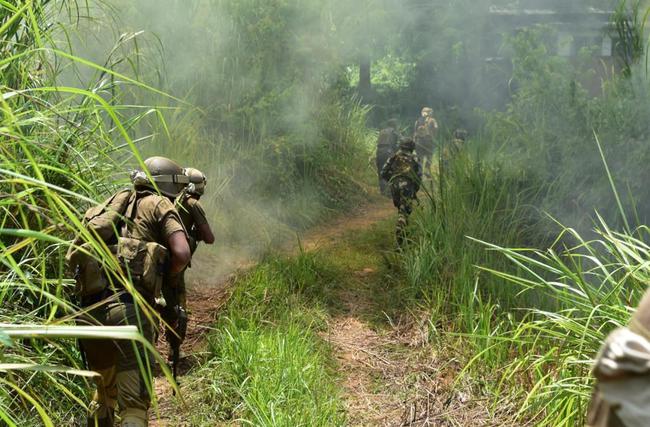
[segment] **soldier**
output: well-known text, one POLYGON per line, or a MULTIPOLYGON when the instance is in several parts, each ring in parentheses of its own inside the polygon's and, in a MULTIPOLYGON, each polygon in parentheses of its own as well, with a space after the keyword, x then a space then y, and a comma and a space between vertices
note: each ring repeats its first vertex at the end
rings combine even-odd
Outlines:
POLYGON ((413 204, 417 199, 417 193, 420 187, 422 175, 419 159, 414 152, 415 148, 415 144, 412 138, 402 138, 397 153, 390 157, 382 169, 381 173, 381 177, 389 183, 394 204, 398 211, 398 217, 396 233, 397 243, 401 246, 404 240, 406 228, 408 224, 408 220, 413 208, 413 204))
POLYGON ((398 123, 396 119, 390 119, 387 123, 387 127, 380 132, 377 140, 376 159, 376 164, 378 176, 380 193, 387 196, 388 184, 381 176, 381 171, 386 162, 397 150, 400 137, 398 130, 398 123))
POLYGON ((426 107, 421 110, 421 115, 415 123, 414 138, 417 153, 421 160, 421 167, 428 178, 430 175, 431 163, 435 144, 434 140, 437 134, 438 128, 438 124, 433 115, 433 111, 430 107, 426 107))
MULTIPOLYGON (((204 193, 207 182, 205 175, 197 169, 187 168, 183 171, 189 178, 190 183, 177 199, 176 204, 183 224, 188 233, 191 253, 194 254, 199 242, 203 241, 207 244, 213 244, 215 239, 204 210, 199 200, 204 193)), ((180 356, 180 347, 185 337, 187 324, 186 286, 183 272, 173 276, 165 275, 165 284, 162 289, 166 304, 161 313, 163 319, 173 330, 166 329, 166 339, 170 346, 170 359, 173 363, 174 375, 180 356)))
POLYGON ((441 156, 441 170, 444 171, 449 167, 449 163, 457 156, 465 145, 468 134, 466 130, 462 129, 456 129, 450 142, 446 145, 442 151, 441 156))
POLYGON ((593 394, 587 417, 587 427, 637 427, 650 426, 650 291, 647 291, 627 328, 617 329, 609 335, 600 351, 594 366, 593 371, 598 383, 593 394))
MULTIPOLYGON (((135 325, 146 340, 153 341, 154 327, 140 304, 142 299, 151 306, 159 295, 164 268, 171 274, 180 274, 192 258, 187 236, 178 213, 171 201, 179 195, 189 179, 175 162, 163 157, 151 157, 144 162, 149 172, 136 171, 131 175, 135 188, 117 193, 100 206, 89 209, 84 219, 88 231, 98 239, 103 241, 114 254, 124 275, 120 277, 102 267, 95 258, 86 256, 75 246, 68 256, 69 265, 74 269, 83 312, 78 319, 80 323, 110 326, 135 325)), ((142 347, 129 341, 100 339, 80 341, 89 368, 101 375, 96 381, 97 386, 87 422, 88 426, 113 427, 116 406, 120 408, 121 427, 141 427, 147 425, 147 413, 150 403, 151 379, 149 375, 152 360, 142 347)))

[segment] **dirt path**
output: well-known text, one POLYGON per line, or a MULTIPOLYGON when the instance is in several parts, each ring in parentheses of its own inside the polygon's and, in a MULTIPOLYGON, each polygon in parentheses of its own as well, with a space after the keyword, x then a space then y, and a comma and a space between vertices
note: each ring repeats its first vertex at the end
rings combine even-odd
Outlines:
MULTIPOLYGON (((335 239, 323 248, 328 259, 337 263, 347 274, 342 283, 332 289, 332 313, 327 330, 321 336, 332 345, 337 362, 349 426, 500 426, 508 424, 492 417, 485 402, 476 396, 476 392, 469 383, 455 383, 461 368, 453 350, 438 342, 433 344, 428 314, 414 313, 402 305, 403 297, 398 293, 405 288, 399 285, 401 278, 394 269, 392 227, 385 225, 380 229, 375 229, 369 223, 361 236, 349 235, 335 239)), ((443 337, 435 336, 439 342, 443 337)))
MULTIPOLYGON (((188 293, 189 322, 186 340, 182 347, 183 359, 179 368, 179 382, 183 382, 183 374, 193 367, 200 360, 206 344, 205 336, 215 322, 219 309, 227 302, 229 286, 236 274, 255 266, 255 261, 244 257, 233 257, 227 260, 227 269, 215 269, 216 261, 202 253, 195 265, 208 265, 209 273, 199 271, 195 281, 188 281, 188 293)), ((301 247, 307 251, 332 244, 344 236, 356 231, 364 230, 376 223, 388 218, 394 214, 394 208, 389 200, 376 198, 347 214, 343 215, 298 235, 281 250, 292 252, 301 247)), ((171 388, 166 379, 159 377, 155 381, 156 396, 158 396, 158 414, 151 417, 150 427, 171 427, 169 414, 177 407, 171 392, 171 388)), ((166 344, 162 341, 158 343, 158 350, 164 355, 167 351, 166 344)))

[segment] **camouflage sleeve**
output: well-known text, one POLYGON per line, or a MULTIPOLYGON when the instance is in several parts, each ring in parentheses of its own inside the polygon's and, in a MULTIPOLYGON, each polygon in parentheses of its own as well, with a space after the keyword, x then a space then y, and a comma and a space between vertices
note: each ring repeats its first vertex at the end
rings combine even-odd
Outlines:
POLYGON ((195 225, 198 226, 208 223, 207 216, 204 209, 201 204, 199 200, 193 198, 189 200, 189 209, 193 219, 195 225))
POLYGON ((382 168, 380 175, 384 180, 389 181, 391 177, 392 173, 392 164, 394 157, 391 156, 386 162, 382 168))
POLYGON ((187 233, 182 223, 180 216, 171 201, 166 198, 161 198, 161 199, 156 208, 156 217, 160 222, 160 233, 166 244, 173 233, 181 231, 187 235, 187 233))

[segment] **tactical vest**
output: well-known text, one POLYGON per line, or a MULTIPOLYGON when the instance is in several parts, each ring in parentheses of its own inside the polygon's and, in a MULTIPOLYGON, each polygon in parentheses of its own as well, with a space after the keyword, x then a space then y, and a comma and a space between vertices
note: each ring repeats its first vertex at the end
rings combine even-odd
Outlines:
POLYGON ((435 128, 434 123, 434 119, 427 117, 420 117, 416 122, 414 135, 416 139, 426 139, 434 137, 435 128))
POLYGON ((132 238, 130 229, 137 214, 138 198, 151 193, 143 193, 124 189, 96 207, 92 207, 85 213, 83 221, 86 227, 95 237, 96 241, 72 246, 66 257, 69 266, 75 274, 75 292, 80 298, 99 294, 109 288, 115 289, 119 287, 119 276, 127 278, 137 291, 149 298, 155 298, 159 296, 165 264, 169 253, 165 247, 155 242, 149 242, 132 238), (106 257, 113 255, 118 262, 119 270, 115 271, 108 266, 106 257))

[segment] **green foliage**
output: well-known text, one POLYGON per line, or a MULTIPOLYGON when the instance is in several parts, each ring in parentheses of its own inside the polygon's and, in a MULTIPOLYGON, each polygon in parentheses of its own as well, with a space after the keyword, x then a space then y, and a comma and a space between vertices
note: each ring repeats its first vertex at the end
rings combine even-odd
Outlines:
POLYGON ((649 8, 643 15, 641 0, 633 0, 631 7, 626 0, 621 0, 612 18, 613 24, 617 38, 616 48, 622 67, 623 75, 627 77, 631 76, 634 66, 638 64, 646 52, 645 28, 650 10, 649 8))
MULTIPOLYGON (((364 197, 369 171, 370 144, 365 124, 369 109, 343 92, 339 82, 344 74, 338 49, 343 37, 331 27, 320 2, 290 1, 197 1, 192 7, 175 0, 132 2, 117 0, 111 2, 119 8, 126 27, 149 29, 160 37, 160 44, 165 46, 165 89, 172 93, 184 95, 198 109, 174 113, 169 121, 169 133, 156 135, 155 140, 143 149, 148 154, 163 154, 200 169, 208 175, 211 196, 205 200, 212 222, 224 230, 224 239, 230 242, 249 242, 267 234, 272 241, 289 228, 302 228, 364 197)), ((154 57, 156 45, 151 42, 142 54, 154 57)))
POLYGON ((613 197, 608 176, 605 172, 594 134, 599 136, 605 157, 612 170, 613 177, 620 189, 625 189, 622 195, 625 215, 633 219, 638 212, 640 221, 644 222, 650 197, 644 184, 648 152, 645 148, 648 132, 647 122, 644 118, 650 104, 647 78, 638 65, 635 72, 629 79, 619 75, 604 76, 584 63, 571 63, 549 54, 549 49, 542 36, 542 30, 522 31, 512 42, 515 54, 513 62, 517 90, 505 111, 486 113, 486 134, 483 143, 509 154, 512 160, 553 186, 553 194, 540 204, 540 208, 549 212, 563 222, 582 229, 590 227, 593 218, 590 214, 596 210, 613 225, 622 224, 623 220, 613 197), (593 82, 596 76, 604 79, 601 87, 594 87, 593 82), (594 98, 594 90, 600 95, 594 98))
MULTIPOLYGON (((74 236, 90 244, 92 255, 102 261, 106 269, 113 270, 127 290, 133 290, 113 255, 81 226, 80 215, 83 210, 121 183, 125 175, 125 158, 142 162, 131 134, 138 124, 157 110, 124 105, 125 94, 133 90, 157 91, 126 76, 59 49, 56 37, 67 30, 66 22, 83 12, 75 2, 59 2, 56 9, 51 1, 19 1, 11 5, 6 2, 0 3, 0 50, 6 53, 1 65, 0 83, 0 195, 0 320, 3 338, 0 342, 0 417, 6 425, 61 425, 79 417, 86 408, 91 373, 82 370, 79 354, 74 338, 103 336, 142 341, 136 331, 89 329, 69 326, 79 314, 70 296, 74 287, 64 264, 64 256, 74 236), (86 88, 61 85, 58 65, 96 76, 86 88), (55 31, 54 22, 61 22, 55 31)), ((152 312, 143 303, 143 312, 152 317, 152 312)))
MULTIPOLYGON (((389 91, 393 97, 398 93, 407 89, 411 84, 416 64, 409 62, 405 62, 403 58, 396 57, 392 53, 374 61, 371 76, 371 81, 376 91, 382 92, 389 91)), ((359 82, 359 71, 358 66, 348 68, 347 73, 349 82, 351 86, 357 86, 359 82)))
POLYGON ((428 187, 420 210, 415 217, 409 233, 414 238, 403 253, 403 268, 413 301, 424 300, 433 315, 433 323, 451 324, 452 330, 471 331, 484 313, 474 309, 476 303, 491 305, 496 304, 505 309, 517 307, 518 300, 509 289, 505 289, 500 281, 476 270, 475 265, 498 265, 505 270, 507 263, 468 238, 468 236, 483 240, 498 242, 502 245, 535 244, 544 241, 545 236, 539 232, 542 217, 533 205, 544 194, 538 189, 540 184, 535 177, 490 158, 481 159, 479 153, 466 151, 452 161, 447 169, 439 175, 436 188, 428 187))
POLYGON ((188 396, 192 406, 196 405, 192 421, 192 425, 205 425, 230 419, 238 419, 247 424, 288 426, 299 425, 309 426, 344 425, 341 403, 328 355, 318 333, 324 327, 325 315, 320 301, 323 290, 338 276, 338 272, 317 254, 302 253, 294 259, 274 259, 263 263, 236 283, 227 308, 209 337, 210 360, 193 375, 200 379, 202 392, 188 396))
POLYGON ((633 220, 643 224, 650 195, 644 187, 648 128, 644 117, 648 104, 648 78, 638 64, 631 75, 606 75, 597 98, 589 84, 590 72, 581 61, 570 63, 551 54, 542 29, 523 31, 512 40, 515 94, 505 111, 486 113, 486 128, 467 147, 467 152, 443 170, 411 229, 415 238, 403 254, 404 272, 416 297, 423 296, 432 318, 432 331, 448 332, 441 340, 456 348, 466 348, 464 374, 475 380, 475 391, 492 399, 494 412, 515 402, 517 422, 568 427, 584 423, 584 416, 592 382, 589 376, 590 363, 609 330, 627 323, 630 312, 645 288, 648 232, 645 226, 633 230, 633 220), (542 213, 548 213, 572 227, 566 228, 550 223, 542 213), (473 151, 473 144, 487 153, 482 163, 473 151), (551 241, 548 234, 559 228, 560 236, 551 241))

